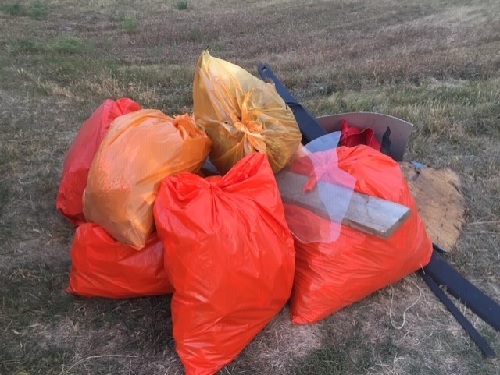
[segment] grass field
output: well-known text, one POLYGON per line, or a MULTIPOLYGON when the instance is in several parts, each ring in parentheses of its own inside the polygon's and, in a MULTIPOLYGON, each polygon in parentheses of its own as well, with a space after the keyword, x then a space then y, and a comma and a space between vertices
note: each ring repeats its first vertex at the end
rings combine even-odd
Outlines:
MULTIPOLYGON (((436 167, 449 167, 460 175, 467 204, 467 221, 455 251, 447 259, 496 301, 500 301, 500 8, 499 0, 337 0, 201 1, 61 0, 33 1, 0 0, 0 374, 183 374, 182 366, 175 352, 168 297, 116 301, 76 298, 65 293, 70 265, 69 251, 74 230, 55 210, 55 198, 65 153, 82 123, 106 97, 130 96, 145 107, 158 108, 171 115, 192 110, 191 90, 195 63, 202 50, 209 47, 212 55, 230 60, 255 74, 258 62, 267 61, 290 89, 316 115, 365 110, 393 115, 414 123, 413 137, 405 158, 436 167)), ((412 275, 315 325, 292 326, 286 309, 220 374, 500 374, 500 360, 485 360, 469 338, 418 277, 412 275)), ((500 355, 500 335, 463 307, 464 312, 500 355)))

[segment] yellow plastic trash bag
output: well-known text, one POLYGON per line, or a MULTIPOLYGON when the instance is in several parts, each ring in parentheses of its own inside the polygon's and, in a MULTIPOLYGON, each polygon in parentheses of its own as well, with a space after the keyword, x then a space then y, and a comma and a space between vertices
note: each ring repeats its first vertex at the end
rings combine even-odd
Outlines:
POLYGON ((163 178, 184 171, 197 172, 210 152, 211 142, 205 133, 196 127, 194 120, 190 115, 183 115, 172 118, 157 110, 146 109, 134 112, 119 117, 114 121, 99 148, 89 170, 87 185, 84 194, 84 215, 87 221, 91 221, 100 225, 119 242, 140 249, 144 247, 147 239, 154 229, 153 208, 156 193, 163 178))
POLYGON ((193 87, 194 113, 197 125, 203 128, 213 142, 210 159, 221 173, 225 173, 245 156, 256 151, 267 154, 271 167, 275 173, 282 169, 290 160, 301 142, 301 134, 294 116, 272 84, 266 83, 252 75, 240 67, 221 59, 212 57, 206 50, 198 60, 193 87))

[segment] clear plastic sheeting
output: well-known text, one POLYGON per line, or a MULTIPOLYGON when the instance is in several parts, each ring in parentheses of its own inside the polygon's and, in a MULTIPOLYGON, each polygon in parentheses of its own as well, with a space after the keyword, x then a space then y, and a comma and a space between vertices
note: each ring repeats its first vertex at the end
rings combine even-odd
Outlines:
POLYGON ((340 141, 341 135, 340 130, 335 132, 326 134, 326 135, 317 138, 313 140, 305 145, 305 149, 310 153, 314 153, 320 151, 324 151, 331 150, 336 148, 340 141))
POLYGON ((297 157, 287 168, 280 172, 276 176, 281 196, 285 204, 285 211, 290 230, 297 239, 303 243, 319 242, 324 243, 330 243, 336 240, 340 234, 342 221, 345 217, 351 200, 356 179, 348 173, 338 168, 337 146, 340 134, 332 133, 321 137, 307 144, 302 150, 302 156, 297 157), (319 222, 308 222, 296 217, 303 211, 295 209, 297 207, 304 208, 325 219, 319 222))

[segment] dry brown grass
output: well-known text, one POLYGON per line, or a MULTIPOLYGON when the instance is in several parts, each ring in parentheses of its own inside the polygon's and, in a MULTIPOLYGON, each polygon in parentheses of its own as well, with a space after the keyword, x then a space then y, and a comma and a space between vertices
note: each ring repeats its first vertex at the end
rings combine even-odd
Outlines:
MULTIPOLYGON (((213 55, 232 60, 255 74, 257 62, 268 62, 285 83, 317 115, 370 109, 404 118, 416 126, 406 158, 439 167, 449 167, 460 173, 468 205, 467 222, 455 253, 448 258, 462 273, 500 302, 500 234, 500 3, 495 0, 454 1, 436 0, 326 1, 286 0, 241 2, 208 0, 188 1, 187 10, 177 9, 175 1, 148 0, 139 2, 111 0, 45 0, 46 16, 34 17, 34 1, 19 1, 25 15, 16 16, 0 11, 0 281, 0 374, 80 374, 93 373, 182 374, 182 367, 174 351, 168 297, 121 301, 87 300, 64 294, 70 263, 68 254, 73 230, 54 210, 54 201, 65 151, 82 123, 105 97, 130 96, 144 105, 174 114, 190 111, 193 69, 198 55, 208 45, 213 55)), ((291 326, 286 308, 221 374, 499 374, 499 360, 484 361, 477 348, 418 278, 414 275, 312 326, 291 326)), ((465 313, 500 354, 500 336, 466 309, 465 313)), ((0 10, 13 3, 1 0, 0 10)))

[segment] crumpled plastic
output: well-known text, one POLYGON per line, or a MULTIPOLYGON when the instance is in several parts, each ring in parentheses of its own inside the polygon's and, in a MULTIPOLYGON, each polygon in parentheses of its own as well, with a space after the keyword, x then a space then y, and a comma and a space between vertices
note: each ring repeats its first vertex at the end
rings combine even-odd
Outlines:
POLYGON ((381 151, 381 145, 375 136, 375 133, 373 129, 368 127, 368 128, 361 129, 353 126, 349 126, 347 120, 343 119, 341 122, 341 132, 340 145, 346 147, 354 147, 358 145, 366 145, 371 147, 378 151, 381 151))
POLYGON ((287 106, 272 84, 263 82, 240 67, 221 59, 214 58, 205 50, 199 59, 195 74, 193 91, 194 113, 197 124, 205 130, 213 143, 210 159, 220 172, 224 174, 241 159, 245 156, 255 152, 266 154, 274 172, 281 170, 291 159, 301 142, 302 137, 293 113, 287 106))
POLYGON ((103 140, 89 171, 87 186, 84 193, 84 215, 87 220, 97 223, 121 243, 140 249, 144 247, 147 239, 154 230, 153 205, 158 188, 162 179, 170 175, 185 171, 195 172, 199 170, 208 154, 210 149, 211 142, 204 132, 197 128, 192 117, 188 115, 177 116, 172 118, 158 110, 144 109, 117 118, 103 140))
POLYGON ((310 222, 301 220, 300 216, 296 218, 290 216, 300 213, 295 210, 285 210, 287 222, 292 233, 302 243, 318 242, 329 243, 334 241, 339 237, 341 229, 341 223, 345 216, 349 206, 355 184, 355 178, 338 167, 338 160, 336 148, 340 134, 330 133, 310 142, 298 152, 293 161, 285 168, 276 174, 277 183, 283 200, 287 204, 293 204, 311 209, 311 205, 322 212, 322 216, 325 220, 323 225, 319 225, 316 221, 310 222), (303 177, 304 183, 298 183, 297 178, 303 177))

